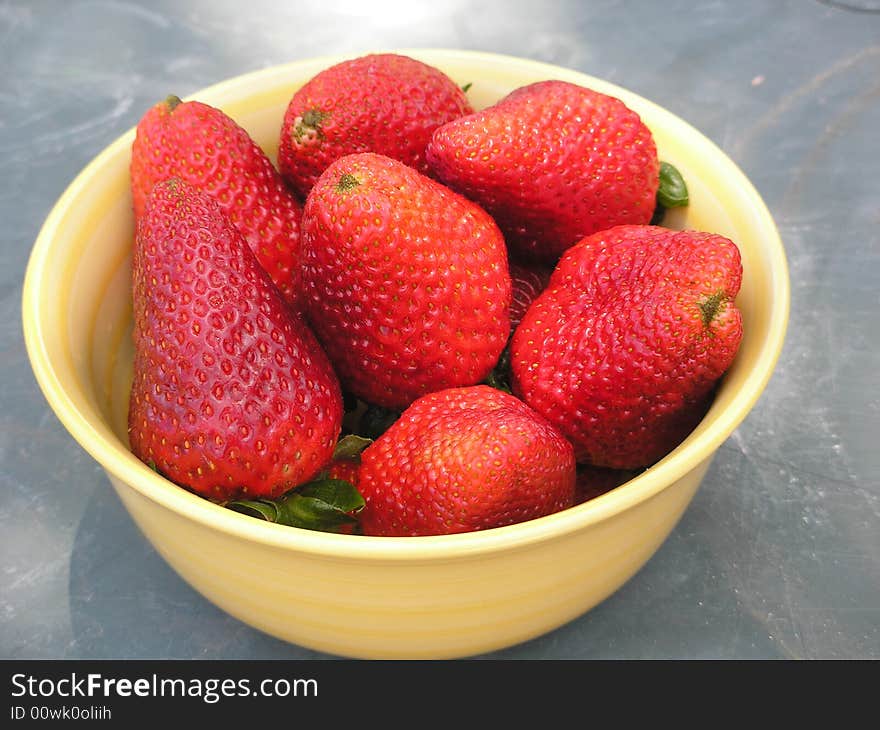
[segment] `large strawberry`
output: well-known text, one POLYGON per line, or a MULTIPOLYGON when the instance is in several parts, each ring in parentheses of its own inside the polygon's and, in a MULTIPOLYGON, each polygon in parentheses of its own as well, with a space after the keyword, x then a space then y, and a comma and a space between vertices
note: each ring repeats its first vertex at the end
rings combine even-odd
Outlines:
POLYGON ((333 163, 318 180, 307 200, 303 216, 304 308, 345 389, 366 402, 400 410, 425 393, 449 387, 477 384, 491 371, 508 339, 511 285, 503 237, 492 219, 477 205, 399 161, 372 152, 346 156, 333 163))
POLYGON ((339 384, 326 357, 301 317, 290 310, 242 237, 212 197, 175 178, 155 185, 138 223, 133 258, 134 374, 130 397, 129 434, 133 453, 173 481, 209 498, 221 500, 242 496, 274 497, 310 479, 329 460, 341 429, 342 401, 339 384))
POLYGON ((295 303, 299 291, 301 205, 287 188, 271 161, 245 130, 221 110, 196 101, 183 102, 174 95, 153 106, 140 120, 133 145, 130 172, 135 218, 142 216, 150 191, 157 182, 173 177, 184 180, 214 198, 232 222, 245 237, 260 263, 291 304, 295 303))
POLYGON ((715 384, 732 363, 742 337, 742 320, 734 301, 740 287, 742 272, 739 250, 733 242, 719 235, 692 231, 676 231, 654 226, 621 226, 586 237, 562 256, 545 291, 534 301, 513 336, 511 346, 512 389, 572 441, 579 461, 619 469, 636 469, 650 465, 678 445, 705 414, 715 384))
POLYGON ((439 179, 481 204, 497 221, 515 254, 553 264, 565 249, 584 236, 620 224, 648 224, 654 212, 659 181, 659 162, 652 134, 636 114, 620 100, 568 82, 548 80, 521 87, 490 107, 437 128, 425 153, 439 179))
POLYGON ((428 172, 424 151, 432 133, 438 126, 473 111, 462 89, 439 69, 409 57, 397 54, 371 54, 336 64, 322 71, 295 92, 290 101, 283 120, 279 149, 279 168, 289 184, 304 197, 326 167, 338 157, 357 152, 377 152, 405 162, 424 173, 428 172))
POLYGON ((364 534, 383 536, 435 535, 489 529, 544 516, 572 506, 575 495, 575 465, 572 447, 547 421, 514 396, 483 385, 439 391, 417 399, 387 431, 362 452, 357 484, 365 501, 360 523, 364 534))

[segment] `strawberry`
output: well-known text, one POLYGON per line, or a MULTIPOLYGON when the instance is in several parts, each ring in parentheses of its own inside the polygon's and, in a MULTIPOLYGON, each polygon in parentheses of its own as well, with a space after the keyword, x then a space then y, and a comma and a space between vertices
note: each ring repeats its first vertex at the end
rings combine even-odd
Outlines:
POLYGON ((437 391, 417 399, 384 434, 362 452, 358 486, 366 504, 359 518, 365 535, 392 536, 434 535, 489 529, 536 518, 567 508, 574 503, 575 465, 572 447, 548 422, 514 396, 484 385, 437 391))
POLYGON ((321 176, 306 200, 303 221, 303 279, 305 312, 339 376, 344 388, 365 402, 400 410, 430 391, 479 383, 491 371, 508 339, 511 285, 503 237, 492 219, 480 207, 399 161, 370 152, 337 159, 321 176))
POLYGON ((548 80, 518 88, 491 107, 448 123, 436 129, 426 151, 426 158, 440 180, 482 205, 498 222, 514 254, 537 261, 554 264, 564 250, 584 236, 620 224, 648 224, 654 211, 659 182, 659 163, 653 135, 636 114, 620 100, 568 82, 548 80))
POLYGON ((327 478, 345 481, 356 487, 358 483, 358 474, 360 466, 360 460, 357 458, 339 458, 331 461, 327 468, 327 478))
POLYGON ((305 197, 321 173, 336 159, 347 154, 362 152, 376 152, 399 160, 425 173, 429 172, 423 153, 432 133, 438 126, 473 111, 462 89, 440 70, 409 57, 396 54, 371 54, 334 65, 320 72, 293 94, 282 123, 279 151, 279 168, 291 187, 305 197))
POLYGON ((180 178, 213 197, 246 239, 263 267, 291 304, 295 304, 299 289, 301 204, 291 193, 265 153, 236 122, 220 110, 196 101, 183 102, 175 96, 169 96, 166 100, 155 105, 140 119, 132 149, 130 173, 135 218, 142 217, 150 191, 157 182, 173 177, 180 178))
POLYGON ((358 482, 358 473, 361 461, 360 456, 363 450, 372 443, 372 439, 349 433, 340 439, 336 445, 331 460, 322 471, 323 476, 328 479, 345 481, 356 487, 358 482))
POLYGON ((676 231, 654 226, 620 226, 584 238, 562 256, 545 291, 532 303, 511 341, 511 389, 551 422, 572 442, 579 462, 619 469, 635 469, 651 465, 679 444, 705 414, 715 384, 732 363, 742 336, 742 320, 734 301, 740 287, 742 272, 739 249, 724 236, 692 231, 676 231))
POLYGON ((328 360, 302 318, 290 310, 243 238, 213 198, 175 177, 154 186, 138 224, 133 256, 134 374, 130 396, 129 433, 132 452, 176 483, 218 501, 242 496, 275 497, 311 478, 330 458, 341 429, 342 399, 339 385, 328 360))

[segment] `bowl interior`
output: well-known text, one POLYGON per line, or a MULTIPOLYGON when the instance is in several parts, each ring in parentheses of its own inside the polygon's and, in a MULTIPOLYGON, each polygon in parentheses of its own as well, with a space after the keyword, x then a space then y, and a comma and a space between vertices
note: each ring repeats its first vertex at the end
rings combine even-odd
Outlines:
MULTIPOLYGON (((132 357, 130 283, 130 256, 134 230, 127 173, 134 130, 119 138, 85 168, 55 205, 36 240, 26 275, 23 308, 25 338, 34 373, 52 408, 77 441, 109 472, 146 495, 203 522, 256 539, 343 554, 355 540, 381 552, 389 539, 396 554, 419 553, 443 545, 468 549, 498 546, 584 525, 605 518, 673 482, 712 454, 751 409, 770 377, 781 348, 788 316, 789 288, 785 256, 776 228, 761 198, 739 169, 707 138, 664 109, 621 88, 577 72, 527 60, 466 51, 401 50, 445 70, 458 84, 473 83, 468 93, 475 107, 484 107, 522 84, 550 78, 572 81, 618 97, 640 114, 655 136, 661 158, 675 164, 686 178, 692 202, 688 208, 670 213, 665 224, 720 233, 737 242, 743 255, 744 281, 737 302, 743 314, 745 335, 735 363, 727 374, 710 411, 690 437, 660 463, 616 490, 575 508, 527 523, 471 535, 408 539, 406 547, 391 539, 331 535, 269 525, 222 509, 165 481, 136 459, 128 450, 126 421, 132 357)), ((270 68, 226 81, 191 96, 222 109, 239 122, 274 160, 283 112, 293 91, 320 70, 342 59, 327 57, 270 68)))

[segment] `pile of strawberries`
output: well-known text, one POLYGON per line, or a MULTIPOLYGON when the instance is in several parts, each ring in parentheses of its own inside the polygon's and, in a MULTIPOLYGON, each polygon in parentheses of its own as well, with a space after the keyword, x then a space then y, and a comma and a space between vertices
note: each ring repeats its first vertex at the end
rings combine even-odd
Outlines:
POLYGON ((463 532, 507 525, 556 512, 611 488, 674 449, 704 416, 719 378, 730 367, 743 335, 735 302, 742 273, 738 247, 720 234, 666 229, 655 223, 664 206, 687 203, 675 170, 659 160, 650 129, 619 100, 571 83, 549 80, 521 87, 491 107, 474 112, 464 90, 438 69, 399 54, 372 54, 325 69, 293 94, 281 125, 278 169, 242 127, 217 108, 171 96, 148 111, 138 125, 130 169, 137 234, 133 253, 134 369, 129 415, 130 447, 137 456, 170 480, 211 500, 264 519, 316 529, 399 536, 463 532))

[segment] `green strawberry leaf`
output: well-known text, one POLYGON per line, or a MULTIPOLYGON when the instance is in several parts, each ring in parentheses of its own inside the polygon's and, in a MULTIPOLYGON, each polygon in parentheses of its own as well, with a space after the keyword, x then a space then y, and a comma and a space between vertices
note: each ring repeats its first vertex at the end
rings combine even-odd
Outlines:
POLYGON ((338 441, 333 453, 332 459, 353 459, 358 457, 364 449, 373 443, 373 439, 363 437, 356 434, 347 434, 338 441))
POLYGON ((680 172, 672 164, 661 161, 659 176, 660 180, 657 195, 657 203, 665 208, 682 207, 689 205, 689 196, 686 184, 680 172))
POLYGON ((274 502, 267 500, 235 500, 226 503, 225 506, 234 511, 271 522, 276 522, 278 515, 278 505, 274 502))
POLYGON ((335 531, 344 526, 356 524, 358 520, 354 515, 364 507, 364 499, 352 484, 346 481, 337 479, 325 479, 305 484, 279 502, 278 523, 307 529, 325 531, 335 531))
POLYGON ((465 93, 472 87, 473 83, 474 82, 469 82, 461 86, 461 90, 465 93))
POLYGON ((225 503, 226 507, 240 513, 270 522, 312 530, 334 532, 345 526, 356 525, 358 521, 355 515, 363 509, 365 503, 363 498, 354 486, 347 481, 336 479, 320 479, 306 484, 277 500, 235 500, 225 503))
POLYGON ((318 531, 333 532, 346 525, 352 525, 358 523, 356 518, 333 508, 318 498, 298 496, 286 501, 278 523, 318 531))
POLYGON ((331 508, 346 513, 358 513, 365 505, 364 499, 354 486, 346 480, 332 478, 309 482, 298 489, 288 498, 298 496, 306 498, 319 500, 331 508))

